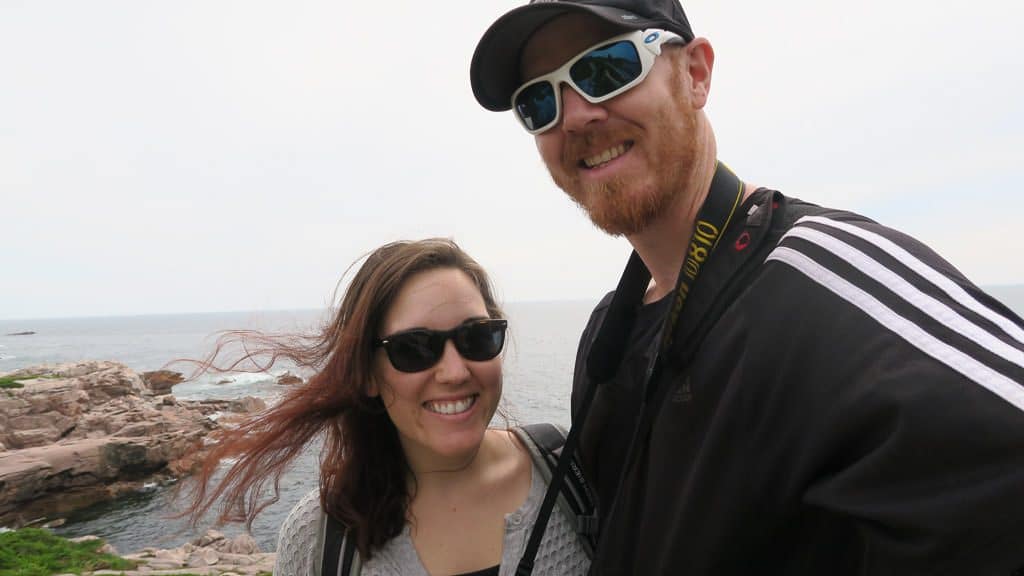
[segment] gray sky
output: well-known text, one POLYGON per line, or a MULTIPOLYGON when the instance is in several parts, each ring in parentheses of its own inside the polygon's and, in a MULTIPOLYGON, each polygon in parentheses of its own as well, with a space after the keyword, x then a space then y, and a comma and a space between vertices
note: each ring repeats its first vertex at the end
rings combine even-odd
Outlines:
MULTIPOLYGON (((495 17, 520 3, 513 0, 352 2, 326 1, 0 1, 0 213, 2 218, 0 318, 17 318, 321 307, 347 266, 367 251, 392 239, 450 235, 491 271, 503 300, 595 299, 613 286, 628 251, 626 240, 604 237, 551 183, 528 136, 509 113, 490 113, 477 106, 468 84, 469 59, 478 37, 495 17)), ((698 1, 684 3, 696 33, 709 38, 717 53, 709 113, 722 157, 745 179, 810 201, 851 209, 919 237, 981 285, 1024 283, 1024 258, 1018 252, 1018 188, 1024 177, 1024 84, 1020 70, 1024 47, 1019 4, 999 1, 868 0, 850 5, 808 0, 698 1)))

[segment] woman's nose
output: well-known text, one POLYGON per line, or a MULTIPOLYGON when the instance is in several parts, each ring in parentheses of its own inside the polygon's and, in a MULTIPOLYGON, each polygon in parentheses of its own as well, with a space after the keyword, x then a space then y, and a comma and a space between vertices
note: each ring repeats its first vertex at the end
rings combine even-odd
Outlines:
POLYGON ((457 350, 452 340, 448 340, 445 344, 441 358, 435 368, 436 377, 439 381, 444 382, 458 383, 466 379, 470 375, 466 361, 457 350))

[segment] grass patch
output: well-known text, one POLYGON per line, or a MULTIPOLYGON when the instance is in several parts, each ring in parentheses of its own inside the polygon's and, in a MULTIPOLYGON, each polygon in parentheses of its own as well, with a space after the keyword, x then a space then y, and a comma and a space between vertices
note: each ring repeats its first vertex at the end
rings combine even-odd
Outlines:
POLYGON ((22 388, 24 385, 15 380, 23 380, 27 378, 4 377, 0 377, 0 389, 22 388))
POLYGON ((17 381, 30 380, 49 377, 49 376, 40 374, 39 375, 17 376, 10 376, 0 377, 0 389, 7 388, 23 388, 23 384, 17 381))
POLYGON ((45 530, 32 528, 25 528, 0 534, 0 576, 48 576, 61 573, 79 573, 104 569, 121 570, 133 569, 137 563, 113 555, 100 553, 96 550, 104 544, 102 540, 74 543, 66 539, 56 536, 45 530))

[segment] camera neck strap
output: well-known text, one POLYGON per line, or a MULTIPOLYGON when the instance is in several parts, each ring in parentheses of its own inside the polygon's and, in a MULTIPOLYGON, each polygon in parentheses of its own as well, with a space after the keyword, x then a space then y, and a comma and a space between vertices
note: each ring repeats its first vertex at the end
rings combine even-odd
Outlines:
MULTIPOLYGON (((586 359, 586 370, 590 382, 577 409, 557 466, 553 474, 526 547, 516 571, 516 576, 528 576, 532 573, 535 557, 569 465, 578 444, 580 434, 598 385, 614 378, 625 353, 635 320, 651 278, 650 272, 634 249, 620 279, 603 322, 586 359)), ((658 351, 660 355, 673 345, 673 337, 688 296, 743 199, 744 184, 725 164, 719 161, 706 198, 694 222, 694 226, 674 291, 670 309, 664 321, 658 351)))

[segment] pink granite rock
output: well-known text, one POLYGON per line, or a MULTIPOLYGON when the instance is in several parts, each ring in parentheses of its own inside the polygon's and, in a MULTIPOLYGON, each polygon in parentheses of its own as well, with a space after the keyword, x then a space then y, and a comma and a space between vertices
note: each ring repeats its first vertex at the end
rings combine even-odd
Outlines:
POLYGON ((27 521, 69 511, 77 507, 119 494, 155 475, 176 476, 189 473, 202 460, 203 440, 210 432, 223 426, 213 416, 224 412, 254 411, 266 408, 262 400, 252 398, 227 401, 183 402, 168 396, 156 396, 137 373, 117 362, 91 362, 26 368, 3 376, 36 376, 22 381, 23 388, 0 389, 0 525, 22 526, 27 521))

